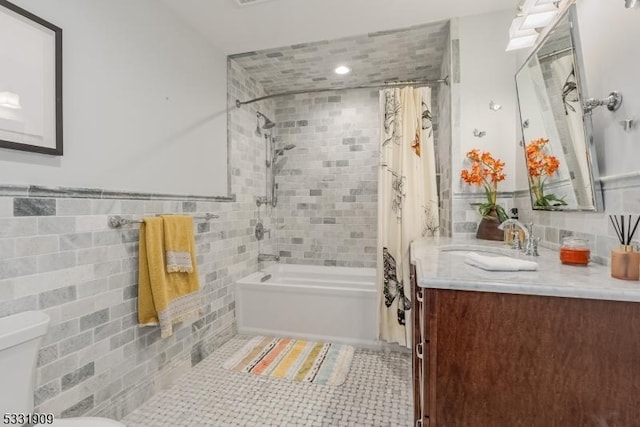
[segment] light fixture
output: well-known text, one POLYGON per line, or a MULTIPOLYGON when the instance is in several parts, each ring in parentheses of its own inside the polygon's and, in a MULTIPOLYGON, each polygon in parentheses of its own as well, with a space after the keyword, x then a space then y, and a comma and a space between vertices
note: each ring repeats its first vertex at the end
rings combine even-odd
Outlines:
POLYGON ((558 14, 559 12, 556 2, 550 2, 546 0, 526 0, 522 6, 523 20, 520 29, 525 30, 545 27, 551 23, 558 14))
POLYGON ((14 109, 21 109, 19 95, 11 92, 6 91, 4 92, 0 92, 0 107, 4 107, 14 109))
POLYGON ((625 7, 628 8, 632 8, 636 6, 637 2, 637 0, 625 0, 625 7))
POLYGON ((530 47, 534 45, 538 37, 538 32, 533 29, 520 29, 524 20, 523 16, 518 16, 513 20, 509 30, 509 42, 506 48, 506 51, 510 51, 530 47))
POLYGON ((336 72, 334 73, 341 75, 348 74, 351 70, 350 68, 344 65, 337 66, 334 71, 336 72))

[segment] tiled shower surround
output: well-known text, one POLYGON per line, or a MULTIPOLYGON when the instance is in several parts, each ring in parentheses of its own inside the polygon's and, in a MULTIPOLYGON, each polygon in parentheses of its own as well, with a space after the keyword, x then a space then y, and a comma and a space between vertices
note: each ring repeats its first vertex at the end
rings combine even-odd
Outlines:
MULTIPOLYGON (((278 207, 271 212, 279 225, 274 232, 276 247, 283 262, 301 264, 358 267, 376 267, 378 170, 379 152, 379 90, 351 90, 324 93, 294 95, 277 99, 275 108, 276 132, 279 147, 294 143, 297 147, 286 152, 276 164, 278 189, 278 207)), ((438 106, 437 91, 433 91, 432 108, 438 106)))
POLYGON ((378 92, 367 90, 348 91, 298 95, 276 100, 277 135, 281 145, 295 144, 296 148, 286 152, 280 159, 282 167, 277 177, 278 189, 278 205, 274 212, 283 228, 276 231, 279 252, 284 261, 290 263, 348 266, 353 267, 376 267, 378 143, 378 92))
MULTIPOLYGON (((35 403, 39 412, 51 412, 59 416, 98 415, 119 419, 147 400, 157 391, 166 387, 235 334, 235 306, 233 282, 257 269, 257 243, 253 235, 256 213, 254 194, 264 187, 264 145, 252 142, 255 125, 255 111, 233 108, 234 127, 230 129, 231 189, 237 196, 235 201, 220 201, 176 196, 169 200, 154 199, 151 195, 147 200, 117 199, 117 193, 71 190, 53 192, 35 188, 0 187, 0 317, 27 310, 43 310, 51 316, 52 321, 38 357, 35 403), (138 218, 147 215, 181 212, 196 215, 211 211, 221 217, 196 226, 197 257, 202 299, 203 316, 181 323, 170 338, 160 340, 158 327, 137 327, 137 308, 138 224, 112 230, 107 224, 109 215, 119 214, 138 218)), ((229 99, 260 96, 262 92, 259 86, 240 71, 229 72, 235 84, 229 99)))

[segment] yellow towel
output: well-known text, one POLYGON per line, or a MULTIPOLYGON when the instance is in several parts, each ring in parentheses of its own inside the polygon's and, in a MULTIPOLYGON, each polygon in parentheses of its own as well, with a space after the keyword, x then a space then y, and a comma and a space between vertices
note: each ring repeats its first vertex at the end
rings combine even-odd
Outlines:
POLYGON ((193 272, 193 267, 191 253, 194 246, 191 243, 193 239, 193 220, 191 216, 179 215, 167 215, 162 217, 164 221, 164 238, 166 261, 166 271, 170 273, 175 272, 193 272))
POLYGON ((148 217, 141 225, 139 239, 139 272, 138 305, 138 320, 141 325, 160 325, 162 339, 172 334, 172 324, 181 321, 191 314, 200 314, 200 306, 199 285, 195 255, 195 243, 192 229, 189 235, 189 246, 193 268, 193 272, 167 273, 165 265, 164 220, 160 217, 148 217))

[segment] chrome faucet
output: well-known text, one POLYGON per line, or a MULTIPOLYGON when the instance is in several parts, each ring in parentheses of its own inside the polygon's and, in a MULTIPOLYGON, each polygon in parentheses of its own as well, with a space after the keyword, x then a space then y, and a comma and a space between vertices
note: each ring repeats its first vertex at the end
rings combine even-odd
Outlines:
POLYGON ((274 261, 279 262, 280 258, 280 256, 279 255, 271 254, 259 253, 258 256, 258 261, 274 261))

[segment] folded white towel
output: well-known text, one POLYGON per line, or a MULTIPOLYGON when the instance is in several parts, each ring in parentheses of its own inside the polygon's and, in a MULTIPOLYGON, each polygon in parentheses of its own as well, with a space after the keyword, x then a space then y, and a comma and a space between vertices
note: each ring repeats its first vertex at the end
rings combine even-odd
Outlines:
POLYGON ((465 263, 489 271, 517 271, 522 270, 529 271, 533 271, 537 270, 538 264, 532 261, 523 260, 502 256, 487 256, 471 252, 465 258, 465 263))

